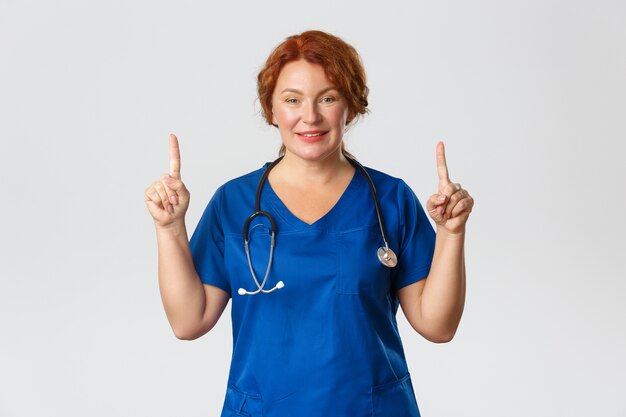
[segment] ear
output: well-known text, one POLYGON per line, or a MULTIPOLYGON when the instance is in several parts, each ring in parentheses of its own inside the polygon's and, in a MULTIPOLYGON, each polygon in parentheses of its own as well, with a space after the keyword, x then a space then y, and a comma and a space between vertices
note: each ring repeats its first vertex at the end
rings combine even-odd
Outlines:
POLYGON ((276 117, 274 113, 273 108, 271 113, 272 115, 271 121, 272 119, 272 125, 277 126, 277 122, 276 117))
POLYGON ((347 126, 351 123, 355 116, 354 112, 352 110, 348 109, 347 112, 346 122, 346 126, 347 126))

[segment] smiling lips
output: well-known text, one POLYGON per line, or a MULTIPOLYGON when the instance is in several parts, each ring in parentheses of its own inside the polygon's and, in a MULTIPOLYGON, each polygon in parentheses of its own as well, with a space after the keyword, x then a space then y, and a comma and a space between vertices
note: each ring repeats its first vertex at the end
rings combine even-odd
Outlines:
POLYGON ((308 143, 311 143, 316 142, 321 140, 325 137, 328 132, 329 131, 314 130, 313 131, 297 132, 296 133, 297 136, 302 140, 308 143))

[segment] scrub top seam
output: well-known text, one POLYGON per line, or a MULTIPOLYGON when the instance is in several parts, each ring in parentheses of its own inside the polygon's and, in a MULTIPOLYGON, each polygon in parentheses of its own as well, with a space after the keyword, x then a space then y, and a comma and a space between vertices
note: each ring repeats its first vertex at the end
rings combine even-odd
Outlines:
POLYGON ((396 286, 395 289, 396 291, 404 287, 420 281, 427 278, 430 271, 430 266, 426 267, 423 267, 412 272, 399 279, 395 281, 401 285, 396 286))

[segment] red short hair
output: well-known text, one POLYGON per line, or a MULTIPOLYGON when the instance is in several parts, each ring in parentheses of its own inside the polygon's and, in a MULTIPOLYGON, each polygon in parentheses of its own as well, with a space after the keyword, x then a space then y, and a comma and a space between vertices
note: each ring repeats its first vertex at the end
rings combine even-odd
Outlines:
POLYGON ((262 114, 267 123, 275 126, 272 122, 272 97, 278 77, 282 69, 287 63, 303 59, 310 63, 321 65, 324 69, 327 77, 344 97, 347 101, 349 112, 347 124, 349 124, 360 115, 367 113, 367 98, 369 90, 366 84, 366 75, 360 57, 355 48, 336 36, 320 31, 312 30, 296 35, 292 35, 274 49, 266 61, 265 65, 259 73, 257 79, 258 98, 262 107, 262 114))

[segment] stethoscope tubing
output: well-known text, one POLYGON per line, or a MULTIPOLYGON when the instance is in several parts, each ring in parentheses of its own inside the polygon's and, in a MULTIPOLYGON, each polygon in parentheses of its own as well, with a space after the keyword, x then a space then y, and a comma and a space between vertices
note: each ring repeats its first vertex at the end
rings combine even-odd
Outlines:
MULTIPOLYGON (((257 287, 256 291, 248 291, 243 288, 239 288, 238 294, 243 295, 254 295, 260 292, 269 293, 284 287, 283 281, 279 281, 271 290, 265 290, 264 287, 266 282, 272 265, 275 243, 276 224, 273 218, 269 212, 261 210, 260 205, 262 190, 270 172, 284 157, 284 155, 278 158, 267 167, 258 183, 255 198, 255 206, 254 211, 247 219, 244 224, 243 231, 244 246, 249 267, 252 276, 257 287), (265 217, 269 220, 271 231, 270 255, 263 280, 260 284, 252 265, 249 247, 249 230, 251 222, 258 216, 265 217)), ((355 159, 344 154, 347 160, 364 175, 368 183, 375 206, 375 209, 380 230, 384 244, 384 248, 378 248, 377 255, 382 264, 388 267, 394 267, 397 263, 397 258, 394 252, 389 248, 386 231, 376 190, 372 179, 363 166, 355 159)))
POLYGON ((361 171, 366 178, 374 201, 378 222, 380 229, 383 241, 386 249, 390 249, 389 248, 386 231, 382 217, 381 210, 376 190, 373 181, 370 176, 362 165, 356 159, 346 156, 346 157, 351 164, 361 171))

